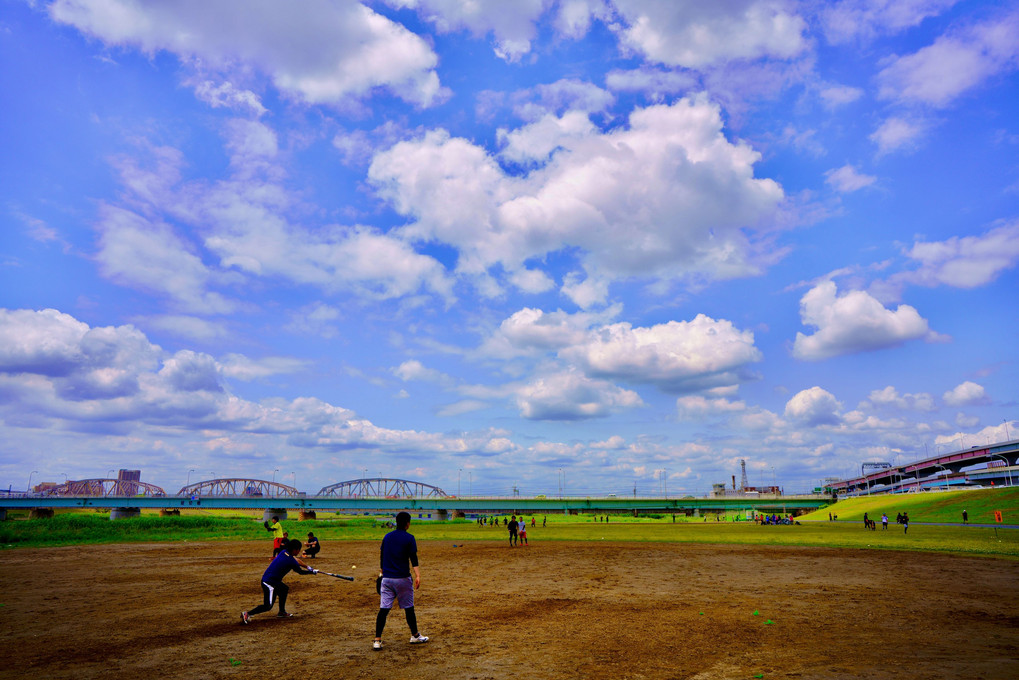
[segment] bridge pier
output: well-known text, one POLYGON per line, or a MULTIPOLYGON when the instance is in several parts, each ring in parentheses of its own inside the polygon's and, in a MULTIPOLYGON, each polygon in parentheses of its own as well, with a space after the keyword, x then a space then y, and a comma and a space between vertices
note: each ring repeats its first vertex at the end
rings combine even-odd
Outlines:
POLYGON ((435 511, 436 520, 441 521, 448 521, 449 517, 449 511, 442 509, 440 509, 435 511))
POLYGON ((124 519, 128 518, 139 517, 141 513, 141 507, 117 507, 111 508, 110 515, 110 520, 124 519))
POLYGON ((266 522, 271 521, 272 517, 277 516, 281 522, 288 519, 286 508, 266 508, 263 513, 263 521, 266 522))

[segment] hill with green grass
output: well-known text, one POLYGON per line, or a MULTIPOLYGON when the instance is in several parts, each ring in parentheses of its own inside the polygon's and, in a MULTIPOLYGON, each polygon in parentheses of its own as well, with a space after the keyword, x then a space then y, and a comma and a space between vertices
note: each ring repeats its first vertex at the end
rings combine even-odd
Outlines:
POLYGON ((841 500, 820 510, 801 516, 798 520, 828 520, 828 514, 837 515, 839 521, 862 521, 864 513, 879 521, 882 513, 887 513, 892 523, 898 513, 907 512, 912 522, 935 522, 962 523, 962 512, 967 510, 969 523, 982 524, 995 524, 994 510, 1001 511, 1005 524, 1019 524, 1019 487, 901 494, 888 494, 858 497, 841 500))

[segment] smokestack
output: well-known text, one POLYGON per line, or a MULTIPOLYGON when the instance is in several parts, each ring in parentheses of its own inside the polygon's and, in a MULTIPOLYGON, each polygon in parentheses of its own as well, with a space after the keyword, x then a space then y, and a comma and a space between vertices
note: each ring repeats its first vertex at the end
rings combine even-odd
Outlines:
POLYGON ((736 488, 735 475, 732 475, 732 487, 734 491, 736 488))

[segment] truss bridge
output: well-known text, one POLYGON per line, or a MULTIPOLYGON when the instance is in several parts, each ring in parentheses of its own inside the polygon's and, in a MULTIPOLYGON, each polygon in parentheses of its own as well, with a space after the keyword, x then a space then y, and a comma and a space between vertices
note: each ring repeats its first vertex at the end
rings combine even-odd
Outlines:
POLYGON ((413 499, 436 498, 445 498, 449 495, 438 487, 419 482, 397 479, 375 478, 344 481, 327 486, 319 490, 315 497, 354 498, 408 498, 413 499))
POLYGON ((45 496, 96 497, 104 498, 111 497, 166 497, 166 493, 161 487, 136 480, 95 478, 97 479, 73 480, 49 489, 45 492, 45 496))
POLYGON ((242 497, 257 498, 300 497, 301 493, 294 487, 273 481, 238 478, 224 478, 198 482, 183 487, 177 493, 177 497, 230 498, 242 497))

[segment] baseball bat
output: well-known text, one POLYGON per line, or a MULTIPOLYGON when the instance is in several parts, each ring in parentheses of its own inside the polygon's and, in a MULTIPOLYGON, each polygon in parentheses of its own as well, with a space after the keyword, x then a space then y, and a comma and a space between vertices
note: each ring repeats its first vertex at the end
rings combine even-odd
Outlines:
POLYGON ((318 573, 340 579, 353 582, 354 580, 354 576, 348 576, 327 572, 320 570, 318 573))

